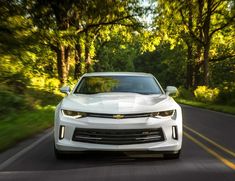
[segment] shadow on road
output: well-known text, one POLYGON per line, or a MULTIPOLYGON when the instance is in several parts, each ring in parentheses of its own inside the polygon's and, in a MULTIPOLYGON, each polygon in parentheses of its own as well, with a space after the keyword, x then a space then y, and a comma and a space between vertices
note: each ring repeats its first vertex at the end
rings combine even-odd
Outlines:
POLYGON ((162 164, 166 164, 170 162, 179 162, 176 160, 165 160, 161 154, 157 154, 150 152, 103 152, 98 151, 96 152, 92 151, 94 152, 87 152, 75 154, 70 154, 65 156, 62 160, 57 160, 54 156, 54 162, 58 164, 56 164, 56 168, 54 166, 54 169, 58 169, 58 170, 63 169, 85 168, 96 167, 105 167, 121 165, 149 165, 162 164))

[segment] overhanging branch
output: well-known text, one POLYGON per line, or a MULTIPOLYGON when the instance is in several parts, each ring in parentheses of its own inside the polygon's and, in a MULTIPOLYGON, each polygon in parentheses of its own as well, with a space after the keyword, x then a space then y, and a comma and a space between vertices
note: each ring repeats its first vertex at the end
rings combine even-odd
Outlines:
POLYGON ((231 17, 227 23, 223 24, 219 27, 215 29, 211 32, 209 36, 210 36, 210 39, 212 37, 215 32, 216 34, 216 32, 221 30, 230 25, 233 23, 234 23, 235 19, 235 15, 232 17, 231 17))
POLYGON ((113 21, 104 22, 100 22, 92 24, 88 24, 86 27, 78 29, 76 32, 77 33, 81 33, 89 30, 90 29, 97 27, 103 26, 114 25, 114 24, 117 25, 128 26, 132 26, 135 24, 121 23, 120 21, 127 19, 133 18, 133 16, 129 15, 127 16, 126 16, 112 20, 113 21))
POLYGON ((219 57, 208 60, 211 62, 217 62, 222 61, 226 59, 235 57, 235 54, 232 54, 228 55, 223 55, 219 57))

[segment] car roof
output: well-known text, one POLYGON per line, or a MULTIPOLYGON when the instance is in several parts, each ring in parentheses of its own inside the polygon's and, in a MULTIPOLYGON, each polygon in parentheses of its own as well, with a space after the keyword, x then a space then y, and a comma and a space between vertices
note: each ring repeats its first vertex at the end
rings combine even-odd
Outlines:
POLYGON ((91 73, 87 73, 83 75, 83 77, 96 76, 146 76, 148 77, 153 76, 152 74, 140 72, 95 72, 91 73))

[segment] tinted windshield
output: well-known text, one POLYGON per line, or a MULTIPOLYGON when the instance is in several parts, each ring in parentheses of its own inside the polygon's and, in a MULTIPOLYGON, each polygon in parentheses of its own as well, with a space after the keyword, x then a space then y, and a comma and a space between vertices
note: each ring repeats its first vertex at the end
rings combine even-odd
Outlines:
POLYGON ((74 93, 85 94, 108 93, 106 92, 128 92, 132 93, 149 94, 162 94, 162 91, 153 77, 135 76, 93 76, 91 77, 84 77, 79 84, 76 89, 74 93))

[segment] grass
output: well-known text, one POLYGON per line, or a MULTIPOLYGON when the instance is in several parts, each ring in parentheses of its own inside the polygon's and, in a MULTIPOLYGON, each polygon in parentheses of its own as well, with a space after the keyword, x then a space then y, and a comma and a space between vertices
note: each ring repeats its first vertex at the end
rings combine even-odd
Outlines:
POLYGON ((53 116, 55 107, 51 106, 44 106, 46 107, 36 109, 31 111, 25 111, 17 113, 14 113, 5 118, 6 119, 1 120, 0 125, 0 151, 2 151, 14 145, 20 141, 36 134, 47 128, 52 127, 53 123, 53 116))
POLYGON ((235 106, 224 105, 208 103, 205 103, 193 100, 188 100, 180 98, 175 98, 175 99, 178 103, 192 106, 203 108, 216 111, 221 112, 227 113, 235 115, 235 106))
MULTIPOLYGON (((5 150, 23 140, 41 132, 48 128, 53 127, 53 122, 55 106, 62 98, 60 95, 56 95, 52 93, 45 91, 33 89, 27 89, 23 97, 22 105, 27 103, 27 106, 21 107, 21 109, 18 107, 12 107, 12 104, 7 102, 4 104, 5 108, 0 117, 0 152, 5 150), (26 103, 23 103, 24 100, 26 103)), ((19 96, 16 93, 15 96, 19 96)))

